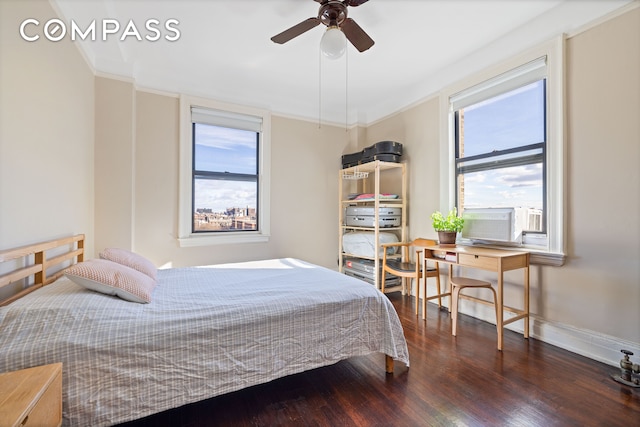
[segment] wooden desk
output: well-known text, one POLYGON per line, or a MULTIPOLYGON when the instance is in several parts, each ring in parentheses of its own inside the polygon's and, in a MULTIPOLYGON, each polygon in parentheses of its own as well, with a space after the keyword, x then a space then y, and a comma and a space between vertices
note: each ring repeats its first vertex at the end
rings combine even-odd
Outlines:
MULTIPOLYGON (((524 251, 495 249, 479 247, 456 245, 434 245, 426 248, 425 256, 439 262, 449 264, 449 277, 451 277, 453 265, 497 272, 497 316, 496 323, 498 331, 498 350, 502 350, 504 326, 517 320, 524 319, 524 338, 529 338, 529 291, 530 287, 529 280, 530 254, 524 251), (516 309, 504 305, 503 286, 503 272, 517 269, 524 269, 524 286, 523 309, 516 309), (516 315, 504 321, 504 310, 516 315), (435 256, 444 252, 447 255, 445 259, 435 256)), ((471 297, 465 296, 470 299, 482 302, 486 301, 471 297)))

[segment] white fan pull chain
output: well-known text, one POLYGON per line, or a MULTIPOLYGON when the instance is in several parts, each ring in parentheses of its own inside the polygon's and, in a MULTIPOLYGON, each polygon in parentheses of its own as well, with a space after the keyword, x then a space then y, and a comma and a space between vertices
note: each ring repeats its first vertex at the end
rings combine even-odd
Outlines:
POLYGON ((349 61, 348 44, 346 49, 345 56, 345 132, 348 132, 348 72, 349 70, 348 65, 349 61))
POLYGON ((319 66, 319 79, 318 106, 318 129, 321 129, 321 116, 322 106, 321 108, 322 102, 321 103, 322 96, 322 88, 321 90, 322 83, 321 85, 322 79, 322 52, 320 46, 318 50, 319 60, 318 62, 319 66))

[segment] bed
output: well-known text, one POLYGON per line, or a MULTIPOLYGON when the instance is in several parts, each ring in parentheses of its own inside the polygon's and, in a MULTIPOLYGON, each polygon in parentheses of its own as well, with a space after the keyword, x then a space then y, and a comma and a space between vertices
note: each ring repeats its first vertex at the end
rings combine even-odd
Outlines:
POLYGON ((397 314, 388 299, 371 285, 328 269, 292 258, 159 270, 151 301, 147 304, 139 304, 83 288, 67 277, 62 268, 50 275, 54 265, 68 266, 84 260, 84 236, 80 235, 0 253, 0 260, 17 266, 0 276, 0 288, 21 279, 30 281, 30 287, 15 298, 6 299, 0 310, 0 373, 56 362, 63 362, 63 425, 78 426, 116 424, 311 369, 332 364, 347 358, 374 353, 384 353, 387 372, 393 372, 393 359, 410 366, 407 346, 397 314))

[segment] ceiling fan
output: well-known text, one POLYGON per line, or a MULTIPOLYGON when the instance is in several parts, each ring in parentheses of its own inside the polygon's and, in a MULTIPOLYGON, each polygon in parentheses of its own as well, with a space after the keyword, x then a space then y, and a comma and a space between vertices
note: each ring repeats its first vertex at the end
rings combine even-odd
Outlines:
POLYGON ((276 43, 283 44, 322 23, 329 28, 337 28, 341 30, 349 41, 358 51, 362 52, 373 46, 374 42, 360 26, 352 19, 347 17, 347 6, 357 7, 369 0, 315 0, 320 6, 317 17, 309 18, 278 34, 272 37, 271 40, 276 43))

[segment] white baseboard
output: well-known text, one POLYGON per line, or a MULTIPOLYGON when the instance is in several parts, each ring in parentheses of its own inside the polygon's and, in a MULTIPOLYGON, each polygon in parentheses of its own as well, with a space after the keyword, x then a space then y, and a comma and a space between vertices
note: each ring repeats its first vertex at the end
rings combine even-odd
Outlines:
POLYGON ((592 331, 579 329, 568 325, 548 321, 532 316, 530 326, 530 335, 535 338, 547 343, 609 365, 618 367, 623 355, 620 350, 624 349, 635 353, 631 358, 633 363, 639 363, 640 359, 640 344, 592 331))
MULTIPOLYGON (((615 337, 573 327, 568 325, 550 321, 531 315, 530 324, 530 337, 558 347, 577 354, 618 368, 623 355, 620 350, 624 349, 635 353, 631 358, 633 363, 640 364, 640 344, 615 337)), ((461 300, 459 312, 495 324, 495 313, 492 307, 478 304, 473 304, 468 301, 461 300)), ((504 328, 523 334, 523 321, 517 321, 504 328)), ((505 319, 509 319, 509 313, 505 313, 505 319)), ((612 373, 617 372, 612 369, 612 373)))

